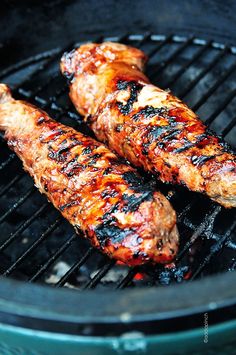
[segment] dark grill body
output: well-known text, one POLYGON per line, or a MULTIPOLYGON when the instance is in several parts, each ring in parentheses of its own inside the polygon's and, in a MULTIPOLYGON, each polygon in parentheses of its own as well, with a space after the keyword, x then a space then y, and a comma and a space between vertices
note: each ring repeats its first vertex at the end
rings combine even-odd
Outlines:
MULTIPOLYGON (((141 172, 147 181, 151 180, 169 199, 177 213, 180 236, 180 248, 176 262, 166 267, 158 265, 129 268, 124 265, 116 264, 92 248, 86 240, 76 235, 73 229, 36 189, 31 178, 24 172, 20 161, 9 149, 1 136, 0 173, 0 255, 1 259, 0 272, 3 277, 0 281, 0 323, 38 330, 89 337, 96 336, 114 337, 121 336, 121 341, 115 351, 124 351, 125 345, 126 333, 138 338, 157 334, 161 335, 199 329, 199 335, 203 330, 204 314, 208 315, 209 327, 236 319, 236 213, 235 209, 227 210, 200 194, 189 192, 184 188, 161 184, 152 177, 141 172)), ((122 3, 114 21, 115 13, 110 17, 106 13, 114 11, 115 6, 103 1, 104 19, 94 2, 88 1, 84 8, 94 6, 93 13, 97 12, 98 25, 90 14, 80 22, 80 30, 73 30, 77 20, 71 7, 63 1, 52 1, 57 8, 54 15, 60 20, 60 13, 71 14, 71 28, 61 31, 66 22, 64 16, 58 30, 55 22, 51 21, 53 31, 50 35, 47 19, 53 13, 53 5, 37 3, 30 8, 29 1, 24 1, 21 8, 16 6, 17 23, 21 23, 21 15, 29 20, 33 10, 39 11, 39 22, 18 25, 23 34, 19 41, 14 41, 13 26, 7 34, 5 23, 2 35, 4 39, 0 45, 2 57, 0 69, 0 81, 10 85, 15 98, 24 99, 47 111, 53 118, 82 132, 93 136, 73 107, 68 97, 67 85, 59 72, 59 63, 62 53, 84 42, 116 41, 142 49, 150 58, 146 72, 152 82, 163 89, 169 89, 191 107, 218 134, 234 147, 236 128, 236 46, 235 30, 231 29, 233 8, 232 2, 227 1, 217 7, 211 1, 195 2, 189 14, 186 1, 174 25, 173 18, 180 6, 176 1, 168 13, 164 2, 159 2, 162 9, 155 27, 156 18, 151 18, 151 12, 137 14, 135 8, 133 18, 128 9, 125 15, 122 3), (122 16, 131 20, 121 30, 117 23, 122 16), (214 23, 217 30, 204 31, 209 19, 214 23), (135 27, 135 18, 140 21, 145 17, 149 25, 145 25, 141 22, 135 27), (219 27, 217 21, 222 10, 226 12, 219 27), (198 25, 194 20, 200 13, 202 17, 198 25), (211 10, 209 15, 203 13, 204 8, 211 10), (29 33, 23 33, 28 28, 29 33)), ((2 5, 8 20, 16 1, 4 1, 2 5)), ((182 353, 181 349, 171 348, 168 339, 169 353, 182 353)), ((217 349, 217 337, 211 336, 211 345, 217 349)), ((223 339, 227 343, 233 342, 233 335, 223 339)), ((5 343, 0 341, 0 350, 8 349, 5 343)), ((200 334, 200 346, 205 346, 200 334)), ((152 12, 158 11, 155 4, 152 12)), ((194 348, 195 354, 202 351, 194 348)), ((53 348, 55 353, 61 353, 53 348)))

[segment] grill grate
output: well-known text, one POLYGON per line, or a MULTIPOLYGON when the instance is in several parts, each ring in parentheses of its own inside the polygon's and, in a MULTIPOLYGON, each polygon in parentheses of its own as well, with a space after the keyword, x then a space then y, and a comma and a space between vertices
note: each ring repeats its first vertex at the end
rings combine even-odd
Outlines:
MULTIPOLYGON (((203 196, 189 192, 180 187, 172 187, 157 183, 157 187, 163 192, 172 203, 178 214, 178 223, 181 239, 179 254, 175 263, 167 266, 147 266, 130 268, 116 263, 92 248, 87 241, 75 235, 72 228, 33 186, 30 178, 23 172, 17 157, 9 151, 1 136, 0 179, 0 194, 2 201, 0 208, 0 227, 2 232, 0 236, 1 274, 31 282, 49 283, 57 287, 65 286, 80 289, 104 287, 123 288, 129 286, 145 286, 183 282, 207 275, 235 269, 236 248, 235 221, 235 210, 226 210, 203 196)), ((206 41, 193 37, 164 36, 148 34, 146 35, 131 35, 103 39, 122 42, 141 48, 148 54, 150 59, 147 72, 152 81, 163 88, 169 88, 179 97, 185 100, 217 133, 221 133, 229 143, 234 144, 236 118, 234 114, 236 109, 235 64, 236 48, 226 46, 210 41, 206 41)), ((15 97, 26 99, 46 110, 51 116, 64 123, 73 126, 84 133, 91 134, 69 100, 65 83, 59 72, 58 63, 63 52, 79 44, 70 44, 67 48, 55 49, 24 61, 0 72, 0 79, 12 86, 15 97)), ((95 41, 104 40, 100 38, 95 41)))

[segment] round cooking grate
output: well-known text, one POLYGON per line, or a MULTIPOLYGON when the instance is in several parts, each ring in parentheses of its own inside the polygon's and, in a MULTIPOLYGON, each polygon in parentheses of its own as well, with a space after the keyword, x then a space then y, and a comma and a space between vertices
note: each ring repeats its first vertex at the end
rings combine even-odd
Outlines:
MULTIPOLYGON (((35 188, 32 180, 22 169, 21 162, 7 147, 3 139, 1 141, 0 186, 0 221, 1 225, 0 246, 1 263, 0 270, 2 275, 16 279, 33 282, 47 283, 56 287, 65 286, 78 289, 95 288, 101 289, 156 286, 184 282, 208 275, 234 270, 236 266, 236 257, 235 210, 227 210, 198 194, 189 192, 183 188, 172 186, 166 186, 157 182, 157 186, 170 200, 178 214, 178 223, 181 239, 179 255, 175 263, 167 267, 159 266, 152 267, 148 266, 131 268, 117 264, 89 246, 89 242, 75 235, 72 228, 35 188)), ((146 70, 151 81, 162 88, 169 89, 198 113, 218 134, 222 134, 226 141, 233 145, 236 131, 236 85, 236 48, 192 37, 149 35, 129 35, 121 38, 96 39, 96 41, 107 40, 122 42, 142 49, 150 58, 146 70)), ((15 97, 28 100, 45 110, 54 118, 87 134, 91 133, 73 107, 68 98, 67 86, 59 72, 59 61, 63 52, 79 45, 71 43, 65 48, 55 49, 19 63, 1 72, 0 79, 12 87, 15 97)))

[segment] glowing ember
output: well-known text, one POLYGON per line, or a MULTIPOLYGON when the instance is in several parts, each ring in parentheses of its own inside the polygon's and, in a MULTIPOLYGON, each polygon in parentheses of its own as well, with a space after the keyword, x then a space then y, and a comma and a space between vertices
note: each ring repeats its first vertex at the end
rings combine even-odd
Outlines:
POLYGON ((135 273, 134 280, 143 280, 145 278, 145 274, 143 273, 138 272, 136 275, 135 273))
POLYGON ((184 276, 184 280, 189 280, 192 275, 192 271, 187 272, 184 276))

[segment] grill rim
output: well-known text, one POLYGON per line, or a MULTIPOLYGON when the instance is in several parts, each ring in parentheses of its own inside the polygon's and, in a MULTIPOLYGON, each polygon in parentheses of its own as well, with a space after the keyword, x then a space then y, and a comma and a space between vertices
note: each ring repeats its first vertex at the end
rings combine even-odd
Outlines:
POLYGON ((0 322, 11 325, 15 325, 40 330, 70 334, 84 335, 84 329, 88 326, 92 327, 92 336, 105 335, 112 330, 120 334, 130 329, 134 329, 147 327, 145 334, 162 332, 162 328, 168 326, 168 332, 176 329, 176 322, 184 326, 184 330, 189 330, 190 324, 193 329, 203 325, 203 314, 208 312, 210 321, 209 326, 235 319, 236 305, 236 271, 209 276, 190 282, 174 285, 155 287, 133 289, 118 290, 86 290, 80 293, 76 290, 61 288, 56 289, 47 285, 31 284, 16 280, 0 277, 0 322), (168 309, 170 304, 174 306, 173 310, 168 309), (147 312, 148 307, 152 308, 147 312))

